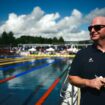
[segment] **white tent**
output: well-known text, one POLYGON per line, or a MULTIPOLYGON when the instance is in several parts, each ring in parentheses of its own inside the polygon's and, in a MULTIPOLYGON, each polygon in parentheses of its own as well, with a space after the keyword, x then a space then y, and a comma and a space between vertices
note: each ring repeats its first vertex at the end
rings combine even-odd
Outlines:
POLYGON ((27 51, 30 51, 35 52, 37 50, 34 48, 32 48, 27 51))
POLYGON ((48 48, 48 49, 45 50, 49 52, 54 52, 56 50, 52 48, 48 48))
POLYGON ((74 47, 75 48, 71 48, 67 49, 68 52, 77 53, 78 51, 78 49, 74 47))

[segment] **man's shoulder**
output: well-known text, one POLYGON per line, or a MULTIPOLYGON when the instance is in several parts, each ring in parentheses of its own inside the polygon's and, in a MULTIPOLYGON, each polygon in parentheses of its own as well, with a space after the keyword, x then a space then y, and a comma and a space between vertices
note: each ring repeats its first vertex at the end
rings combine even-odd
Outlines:
POLYGON ((93 49, 93 45, 90 45, 85 48, 83 48, 77 53, 80 54, 85 54, 86 52, 86 54, 92 51, 93 49))

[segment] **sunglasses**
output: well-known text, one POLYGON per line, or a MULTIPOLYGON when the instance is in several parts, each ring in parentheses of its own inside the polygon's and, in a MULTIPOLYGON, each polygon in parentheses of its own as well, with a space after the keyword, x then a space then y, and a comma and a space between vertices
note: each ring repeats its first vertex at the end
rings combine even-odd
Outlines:
POLYGON ((98 31, 105 27, 105 25, 96 25, 92 26, 89 26, 88 28, 89 32, 91 32, 93 27, 95 31, 98 31))

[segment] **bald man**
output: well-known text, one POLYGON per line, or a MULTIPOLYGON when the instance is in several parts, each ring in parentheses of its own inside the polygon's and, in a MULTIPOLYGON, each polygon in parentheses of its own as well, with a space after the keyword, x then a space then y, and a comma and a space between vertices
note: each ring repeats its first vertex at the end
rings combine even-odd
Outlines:
POLYGON ((89 46, 86 48, 79 51, 76 55, 76 56, 73 61, 71 67, 69 74, 69 79, 70 83, 78 87, 80 87, 81 92, 81 96, 80 105, 105 105, 105 17, 99 16, 93 19, 91 24, 88 28, 88 29, 90 33, 90 37, 92 41, 93 39, 93 45, 89 46))

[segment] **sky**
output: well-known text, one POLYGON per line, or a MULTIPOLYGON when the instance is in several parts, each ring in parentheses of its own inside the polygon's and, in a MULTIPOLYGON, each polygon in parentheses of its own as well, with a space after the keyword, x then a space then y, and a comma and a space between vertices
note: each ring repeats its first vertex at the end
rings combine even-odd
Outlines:
POLYGON ((0 36, 4 31, 8 32, 12 31, 13 32, 15 37, 19 37, 23 35, 37 36, 41 36, 47 38, 51 38, 56 37, 58 38, 62 36, 63 37, 65 41, 75 41, 88 40, 90 39, 88 30, 87 29, 87 28, 91 22, 92 19, 96 16, 105 16, 105 0, 0 0, 0 36))

